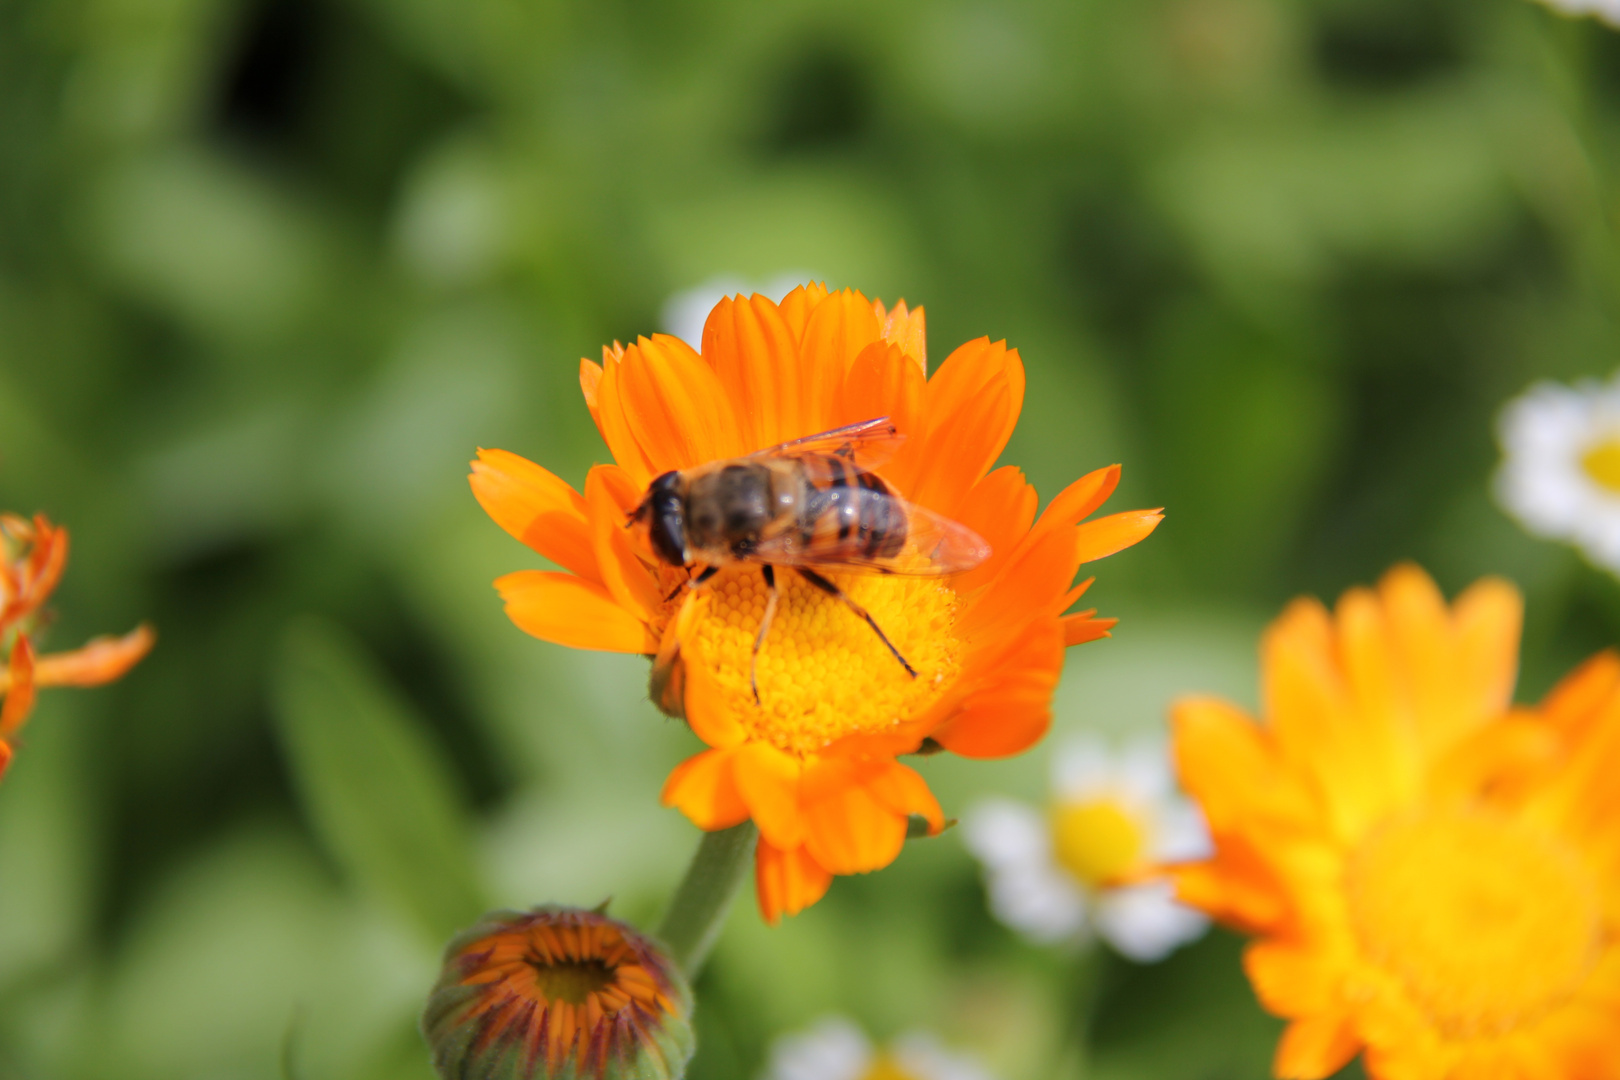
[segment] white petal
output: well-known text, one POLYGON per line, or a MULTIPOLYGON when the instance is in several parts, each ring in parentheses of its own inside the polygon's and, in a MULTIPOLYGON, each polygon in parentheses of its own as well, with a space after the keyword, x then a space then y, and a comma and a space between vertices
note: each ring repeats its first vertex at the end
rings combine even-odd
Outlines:
POLYGON ((918 1080, 993 1080, 992 1076, 974 1059, 966 1055, 948 1051, 930 1034, 917 1032, 902 1035, 891 1044, 894 1058, 904 1071, 918 1080))
POLYGON ((963 841, 971 852, 989 869, 1037 865, 1050 863, 1051 841, 1045 817, 1035 808, 1024 803, 1005 799, 988 799, 972 805, 963 816, 961 830, 963 841))
POLYGON ((1085 894, 1074 881, 1061 871, 1050 865, 991 873, 987 882, 990 909, 999 920, 1038 944, 1054 944, 1080 935, 1085 930, 1087 905, 1085 894))
POLYGON ((1151 853, 1153 859, 1158 862, 1182 862, 1206 858, 1213 854, 1213 847, 1204 816, 1199 807, 1186 799, 1175 797, 1162 804, 1154 822, 1155 828, 1151 853))
POLYGON ((871 1044, 855 1024, 843 1017, 830 1017, 820 1021, 806 1032, 781 1036, 773 1042, 762 1080, 860 1080, 872 1063, 873 1055, 871 1044))
POLYGON ((1095 920, 1099 934, 1124 956, 1139 962, 1153 962, 1162 959, 1177 947, 1200 937, 1207 930, 1208 920, 1201 914, 1174 901, 1172 886, 1166 881, 1106 891, 1098 900, 1095 920))
POLYGON ((1118 759, 1117 787, 1140 806, 1147 808, 1154 806, 1174 791, 1174 778, 1167 746, 1163 739, 1156 737, 1145 737, 1132 740, 1121 749, 1118 759))
POLYGON ((1112 789, 1117 780, 1118 768, 1116 757, 1108 743, 1098 736, 1089 733, 1069 738, 1056 748, 1052 761, 1052 787, 1058 798, 1069 802, 1104 794, 1112 789))

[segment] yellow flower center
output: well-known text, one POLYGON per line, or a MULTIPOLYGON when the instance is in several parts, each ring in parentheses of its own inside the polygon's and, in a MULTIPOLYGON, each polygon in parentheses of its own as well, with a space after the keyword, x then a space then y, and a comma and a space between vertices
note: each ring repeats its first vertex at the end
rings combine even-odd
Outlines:
POLYGON ((750 686, 750 663, 757 631, 766 606, 767 590, 759 566, 728 565, 691 602, 698 604, 690 635, 715 675, 730 706, 751 734, 793 754, 813 753, 845 735, 883 732, 932 706, 959 672, 961 645, 955 633, 956 593, 940 578, 849 572, 824 574, 864 608, 918 674, 912 679, 871 628, 843 602, 810 584, 790 568, 776 568, 779 603, 757 661, 758 705, 750 686))
POLYGON ((1608 437, 1588 447, 1581 457, 1581 466, 1591 480, 1608 491, 1620 494, 1620 433, 1608 437))
POLYGON ((1137 866, 1145 851, 1147 838, 1143 824, 1135 814, 1116 800, 1105 798, 1057 805, 1052 809, 1053 849, 1058 863, 1088 887, 1097 887, 1120 877, 1137 866))
POLYGON ((1347 881, 1351 918, 1364 948, 1375 962, 1398 977, 1439 1028, 1450 1036, 1464 1038, 1501 1033, 1553 1007, 1572 993, 1595 964, 1601 948, 1601 912, 1597 888, 1575 853, 1556 839, 1483 812, 1444 811, 1393 820, 1366 839, 1351 861, 1347 881))
POLYGON ((861 1075, 860 1080, 919 1080, 914 1073, 904 1069, 889 1055, 883 1054, 876 1058, 870 1067, 861 1075))

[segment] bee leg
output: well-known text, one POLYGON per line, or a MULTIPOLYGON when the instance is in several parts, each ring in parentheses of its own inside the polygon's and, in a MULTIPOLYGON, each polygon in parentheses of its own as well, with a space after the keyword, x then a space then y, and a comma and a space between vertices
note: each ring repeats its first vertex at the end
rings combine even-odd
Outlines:
POLYGON ((798 573, 812 585, 842 601, 855 614, 866 622, 905 670, 913 678, 917 678, 917 673, 897 648, 893 645, 873 618, 865 609, 851 598, 834 582, 814 571, 804 567, 796 567, 798 573))
POLYGON ((682 590, 689 589, 695 590, 706 584, 721 568, 717 565, 707 567, 700 573, 694 577, 690 577, 679 585, 663 599, 667 602, 674 599, 682 590))
POLYGON ((760 567, 768 590, 766 607, 757 633, 751 658, 750 673, 750 681, 756 705, 762 704, 757 684, 757 658, 762 646, 778 605, 778 594, 773 566, 767 564, 760 567))

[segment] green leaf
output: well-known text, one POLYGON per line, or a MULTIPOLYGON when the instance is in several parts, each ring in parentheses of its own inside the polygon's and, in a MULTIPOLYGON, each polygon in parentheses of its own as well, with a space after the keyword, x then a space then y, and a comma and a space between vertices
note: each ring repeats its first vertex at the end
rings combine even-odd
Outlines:
POLYGON ((487 906, 472 860, 466 816, 439 752, 425 726, 356 643, 335 626, 313 619, 302 619, 287 629, 275 681, 275 710, 282 744, 306 813, 324 845, 349 878, 405 914, 436 942, 473 921, 487 906))

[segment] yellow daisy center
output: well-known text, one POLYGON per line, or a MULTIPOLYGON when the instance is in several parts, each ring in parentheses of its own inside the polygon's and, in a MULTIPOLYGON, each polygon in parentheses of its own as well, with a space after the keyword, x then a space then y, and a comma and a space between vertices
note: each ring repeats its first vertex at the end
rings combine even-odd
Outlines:
POLYGON ((889 1055, 885 1054, 875 1059, 869 1068, 861 1075, 860 1080, 920 1080, 915 1074, 903 1068, 889 1055))
POLYGON ((758 705, 750 685, 750 666, 756 634, 766 606, 767 589, 759 566, 737 565, 724 568, 692 601, 698 604, 690 636, 715 675, 732 709, 752 735, 791 753, 812 753, 847 735, 880 733, 928 709, 959 673, 961 646, 954 629, 958 597, 945 581, 938 578, 851 572, 825 574, 866 610, 917 673, 913 679, 865 622, 838 598, 812 586, 791 568, 776 568, 779 603, 757 661, 758 705))
POLYGON ((1087 886, 1097 887, 1120 877, 1137 866, 1144 855, 1147 839, 1143 824, 1135 813, 1115 799, 1103 798, 1056 805, 1051 812, 1054 854, 1059 864, 1087 886))
POLYGON ((1608 437, 1588 447, 1582 455, 1581 466, 1591 480, 1608 491, 1620 494, 1620 433, 1608 437))
POLYGON ((1556 1005, 1573 992, 1597 960, 1601 946, 1601 908, 1595 884, 1575 853, 1554 838, 1482 812, 1443 811, 1391 821, 1366 839, 1351 861, 1347 879, 1351 919, 1370 958, 1397 977, 1440 1029, 1454 1038, 1502 1033, 1556 1005))

